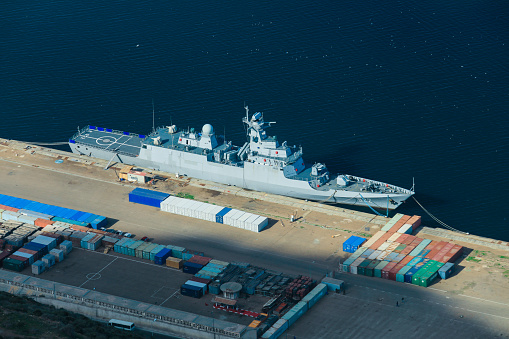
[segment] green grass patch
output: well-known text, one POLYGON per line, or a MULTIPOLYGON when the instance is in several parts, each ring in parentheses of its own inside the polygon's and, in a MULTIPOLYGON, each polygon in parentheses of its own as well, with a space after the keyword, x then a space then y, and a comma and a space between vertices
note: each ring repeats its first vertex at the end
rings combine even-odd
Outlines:
POLYGON ((466 258, 466 260, 471 262, 475 262, 477 263, 481 261, 481 259, 477 259, 477 258, 473 256, 470 256, 466 258))
POLYGON ((179 192, 178 194, 177 192, 177 197, 188 199, 194 199, 194 196, 190 194, 183 192, 179 192))
POLYGON ((509 259, 509 256, 502 256, 504 255, 500 256, 501 259, 509 259))

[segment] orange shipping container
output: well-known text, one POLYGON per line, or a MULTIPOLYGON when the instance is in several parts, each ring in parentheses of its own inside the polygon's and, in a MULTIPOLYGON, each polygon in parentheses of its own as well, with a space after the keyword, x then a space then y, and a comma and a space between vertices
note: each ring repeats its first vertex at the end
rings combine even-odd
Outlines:
POLYGON ((409 219, 407 223, 412 225, 412 229, 414 230, 420 226, 421 224, 421 216, 414 215, 409 219))
POLYGON ((403 225, 409 223, 407 222, 411 217, 407 215, 405 215, 397 221, 390 229, 389 232, 394 232, 394 233, 398 231, 403 225))
POLYGON ((34 225, 40 227, 44 228, 45 227, 51 225, 55 223, 55 221, 44 219, 39 218, 34 221, 34 225))
POLYGON ((395 233, 393 232, 386 232, 385 234, 380 237, 377 241, 372 244, 369 248, 372 249, 376 250, 377 249, 390 237, 395 233))

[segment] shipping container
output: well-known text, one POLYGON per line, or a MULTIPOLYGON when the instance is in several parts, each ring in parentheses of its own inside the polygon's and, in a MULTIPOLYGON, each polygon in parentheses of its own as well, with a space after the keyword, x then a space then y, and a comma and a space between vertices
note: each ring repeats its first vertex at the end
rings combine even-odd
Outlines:
POLYGON ((160 208, 162 202, 171 195, 167 193, 159 192, 140 188, 136 188, 129 193, 129 202, 131 202, 160 208))
POLYGON ((407 223, 412 225, 412 229, 414 230, 418 228, 421 224, 421 216, 413 215, 407 222, 407 223))
POLYGON ((366 268, 372 261, 373 260, 366 259, 358 265, 357 270, 357 274, 360 275, 366 275, 366 268))
POLYGON ((408 221, 411 217, 407 215, 404 215, 403 217, 394 224, 388 232, 397 232, 403 225, 408 223, 408 221))
POLYGON ((186 285, 199 287, 202 291, 202 295, 205 295, 207 291, 207 284, 196 281, 190 280, 189 280, 184 283, 186 285))
POLYGON ((394 262, 391 262, 385 266, 382 270, 381 278, 385 279, 389 279, 389 272, 398 264, 394 262))
POLYGON ((171 256, 171 254, 172 250, 167 248, 162 248, 158 253, 154 255, 154 260, 155 264, 162 265, 163 265, 166 263, 166 259, 171 256))
POLYGON ((343 291, 344 287, 344 281, 336 279, 330 277, 326 277, 321 280, 321 283, 325 284, 327 287, 328 291, 336 292, 340 292, 343 291))
POLYGON ((32 273, 38 275, 45 271, 46 266, 41 260, 37 260, 39 261, 34 262, 31 267, 32 271, 32 273))
POLYGON ((185 296, 189 296, 195 298, 200 298, 203 296, 202 289, 196 286, 188 285, 184 284, 182 285, 181 286, 181 294, 185 296))
POLYGON ((388 231, 393 227, 395 223, 401 219, 404 215, 400 213, 398 213, 393 217, 382 227, 381 231, 387 232, 388 231))
MULTIPOLYGON (((184 251, 186 251, 187 250, 183 247, 177 246, 172 246, 172 251, 172 256, 176 258, 182 259, 182 255, 184 251)), ((171 246, 171 245, 166 246, 169 248, 168 246, 171 246)))
POLYGON ((303 297, 301 301, 307 303, 309 309, 313 307, 316 303, 318 301, 327 293, 328 287, 325 283, 320 283, 311 290, 307 295, 303 297))
MULTIPOLYGON (((165 245, 157 245, 150 253, 150 259, 151 261, 155 261, 155 255, 162 251, 160 250, 166 249, 165 245)), ((162 261, 162 263, 160 264, 162 264, 166 261, 162 261)))
POLYGON ((381 278, 382 276, 382 271, 385 267, 386 266, 391 262, 388 261, 380 261, 378 265, 374 268, 373 273, 375 278, 376 277, 381 278))
POLYGON ((62 250, 57 249, 53 249, 49 252, 55 257, 55 261, 58 262, 60 262, 64 260, 64 251, 62 250))
POLYGON ((405 282, 405 275, 409 270, 413 268, 413 266, 411 266, 405 265, 407 266, 403 266, 396 274, 396 281, 401 282, 405 282))
POLYGON ((46 255, 41 258, 43 259, 41 259, 47 268, 54 266, 56 261, 55 260, 55 256, 52 254, 46 254, 46 255))
POLYGON ((374 275, 374 269, 379 265, 381 261, 379 260, 372 260, 369 264, 369 265, 365 267, 364 274, 365 275, 371 277, 375 276, 374 275))
POLYGON ((462 255, 463 251, 463 247, 460 245, 454 245, 452 249, 442 258, 441 262, 445 263, 448 262, 454 262, 462 255))
POLYGON ((378 232, 366 241, 362 246, 368 248, 369 248, 382 236, 387 233, 384 231, 378 231, 378 232))
POLYGON ((308 309, 308 305, 306 302, 300 301, 285 314, 282 318, 288 321, 288 325, 290 326, 294 324, 308 309))
POLYGON ((288 329, 289 325, 287 320, 285 319, 279 319, 261 336, 261 338, 266 339, 275 339, 279 337, 288 329))
POLYGON ((5 258, 2 263, 3 268, 6 269, 15 271, 20 272, 25 268, 25 265, 23 261, 17 260, 10 257, 6 258, 5 258))
POLYGON ((450 262, 446 263, 437 271, 442 279, 448 279, 454 272, 455 268, 455 264, 450 262))
POLYGON ((34 254, 19 251, 14 252, 11 256, 12 258, 13 256, 22 257, 28 259, 28 265, 26 266, 33 264, 33 262, 35 262, 34 254))
POLYGON ((166 258, 166 266, 178 269, 182 269, 183 264, 183 260, 178 258, 171 257, 167 257, 169 258, 166 258))
POLYGON ((203 268, 203 265, 191 262, 185 262, 183 265, 183 271, 184 273, 195 274, 203 268))
MULTIPOLYGON (((142 249, 143 255, 143 259, 145 259, 150 260, 150 256, 151 252, 159 246, 159 244, 152 243, 148 243, 150 244, 146 247, 142 249)), ((138 249, 140 249, 139 247, 138 249)))

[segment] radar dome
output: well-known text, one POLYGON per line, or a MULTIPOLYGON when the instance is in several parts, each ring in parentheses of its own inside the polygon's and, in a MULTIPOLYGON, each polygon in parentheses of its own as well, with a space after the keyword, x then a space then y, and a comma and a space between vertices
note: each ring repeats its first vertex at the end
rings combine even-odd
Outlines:
POLYGON ((205 124, 202 129, 202 135, 207 136, 209 136, 213 134, 214 133, 212 125, 208 124, 205 124))

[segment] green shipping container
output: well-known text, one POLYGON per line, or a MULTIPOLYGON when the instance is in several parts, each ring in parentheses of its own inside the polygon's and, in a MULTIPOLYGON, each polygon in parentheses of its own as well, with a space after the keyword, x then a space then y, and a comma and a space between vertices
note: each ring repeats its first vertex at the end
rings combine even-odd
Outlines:
POLYGON ((420 286, 427 287, 432 284, 434 280, 438 275, 438 271, 444 264, 439 262, 435 262, 427 271, 427 272, 422 275, 419 282, 420 286))
POLYGON ((146 248, 152 244, 153 243, 147 242, 145 242, 141 244, 135 249, 135 256, 139 258, 143 258, 143 252, 146 248))
POLYGON ((150 260, 150 255, 151 251, 155 249, 155 248, 159 246, 159 244, 155 244, 153 243, 144 249, 143 250, 143 259, 147 259, 150 260))
POLYGON ((139 240, 130 245, 127 249, 127 255, 132 256, 137 256, 137 251, 140 246, 146 246, 146 244, 148 244, 143 241, 139 240))
POLYGON ((373 260, 365 269, 365 275, 368 276, 373 277, 374 275, 374 270, 377 265, 382 261, 378 260, 373 260))
POLYGON ((377 277, 381 278, 382 274, 382 271, 385 266, 391 262, 389 261, 382 261, 375 267, 374 272, 374 276, 377 277))
POLYGON ((368 259, 365 259, 363 262, 358 265, 357 272, 358 275, 366 275, 366 268, 372 261, 368 259))
POLYGON ((10 258, 6 258, 3 262, 3 268, 14 271, 21 272, 24 268, 24 263, 18 260, 10 258))

